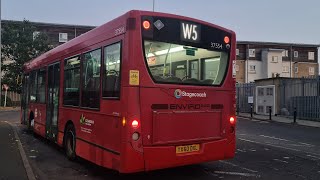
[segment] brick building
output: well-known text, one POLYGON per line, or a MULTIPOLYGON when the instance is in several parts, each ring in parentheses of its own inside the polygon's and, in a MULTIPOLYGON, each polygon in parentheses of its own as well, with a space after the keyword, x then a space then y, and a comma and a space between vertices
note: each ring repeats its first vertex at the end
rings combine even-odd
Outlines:
POLYGON ((318 49, 320 45, 310 44, 296 44, 284 43, 264 42, 242 41, 238 41, 237 46, 236 55, 237 53, 236 70, 237 72, 236 79, 238 83, 245 83, 254 82, 254 80, 275 77, 289 77, 294 78, 310 76, 314 76, 319 74, 318 49))

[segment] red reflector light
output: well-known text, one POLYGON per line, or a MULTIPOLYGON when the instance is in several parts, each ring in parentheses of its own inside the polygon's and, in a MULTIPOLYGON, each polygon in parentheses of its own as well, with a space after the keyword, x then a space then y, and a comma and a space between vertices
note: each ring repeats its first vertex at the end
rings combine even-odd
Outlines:
POLYGON ((150 22, 146 20, 144 22, 143 20, 143 25, 144 29, 148 30, 150 27, 150 22))
POLYGON ((235 118, 234 117, 230 117, 230 119, 229 119, 231 124, 234 124, 235 122, 235 118))
POLYGON ((135 128, 139 127, 139 122, 137 120, 133 120, 132 123, 132 127, 135 128))
POLYGON ((224 41, 227 45, 230 41, 230 38, 227 36, 224 37, 224 41))

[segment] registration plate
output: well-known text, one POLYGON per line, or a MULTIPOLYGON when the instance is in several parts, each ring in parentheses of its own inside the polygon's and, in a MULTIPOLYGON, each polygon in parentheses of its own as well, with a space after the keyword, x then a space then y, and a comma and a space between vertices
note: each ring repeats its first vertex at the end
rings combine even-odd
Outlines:
POLYGON ((193 145, 177 146, 176 147, 176 154, 186 153, 191 152, 196 152, 200 150, 200 145, 198 144, 193 144, 193 145))

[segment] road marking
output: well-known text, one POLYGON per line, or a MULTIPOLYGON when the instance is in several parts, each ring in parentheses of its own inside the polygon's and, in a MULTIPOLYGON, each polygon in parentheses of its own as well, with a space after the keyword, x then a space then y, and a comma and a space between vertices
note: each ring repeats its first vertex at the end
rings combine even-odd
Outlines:
POLYGON ((290 159, 290 157, 282 157, 285 159, 290 159))
POLYGON ((289 142, 290 140, 283 139, 281 138, 277 138, 273 136, 260 135, 258 135, 262 137, 269 138, 279 140, 285 141, 289 142))
POLYGON ((237 151, 243 152, 247 152, 245 150, 237 149, 237 151))
POLYGON ((284 147, 275 145, 268 143, 262 143, 246 139, 241 138, 237 138, 240 140, 253 143, 262 145, 266 145, 274 147, 281 148, 294 151, 298 152, 302 152, 301 151, 296 149, 284 147))
POLYGON ((314 147, 314 145, 306 143, 300 142, 299 143, 307 146, 311 146, 314 147))
POLYGON ((260 122, 262 121, 258 120, 252 119, 253 122, 260 122))
POLYGON ((19 138, 17 131, 17 127, 14 125, 8 122, 5 122, 10 125, 13 130, 14 134, 16 140, 18 140, 17 142, 19 151, 25 168, 27 175, 28 179, 31 180, 36 180, 35 176, 29 162, 25 152, 23 148, 22 144, 19 138))
POLYGON ((225 164, 230 165, 234 167, 239 167, 240 169, 248 171, 253 173, 257 173, 259 171, 257 171, 250 169, 238 166, 238 165, 228 162, 222 161, 218 161, 225 164))
POLYGON ((244 136, 248 134, 239 134, 241 133, 237 134, 243 136, 244 136))
POLYGON ((217 174, 232 175, 240 176, 249 177, 260 177, 260 176, 256 174, 247 173, 235 172, 231 172, 219 171, 215 171, 213 172, 217 174))
POLYGON ((315 156, 307 154, 309 155, 306 156, 310 157, 320 160, 320 157, 315 156))
POLYGON ((239 117, 237 118, 248 120, 252 119, 251 118, 245 117, 239 117))
POLYGON ((271 122, 265 121, 261 121, 258 123, 269 123, 271 122))
MULTIPOLYGON (((294 142, 294 141, 281 138, 278 138, 273 136, 259 135, 259 136, 272 139, 284 141, 289 142, 294 142)), ((305 146, 303 145, 307 146, 314 147, 314 145, 302 142, 296 142, 300 144, 291 144, 289 145, 296 146, 305 146)))
POLYGON ((289 162, 277 159, 272 159, 275 161, 286 163, 288 164, 289 162))
MULTIPOLYGON (((255 141, 250 140, 241 138, 237 138, 240 140, 253 143, 261 145, 265 145, 273 147, 280 148, 288 150, 290 150, 298 152, 304 152, 306 151, 302 151, 297 149, 285 147, 271 144, 269 143, 262 143, 255 141)), ((312 156, 313 154, 314 158, 320 159, 319 154, 311 153, 312 152, 308 152, 306 153, 310 155, 307 155, 309 158, 311 154, 312 156)))

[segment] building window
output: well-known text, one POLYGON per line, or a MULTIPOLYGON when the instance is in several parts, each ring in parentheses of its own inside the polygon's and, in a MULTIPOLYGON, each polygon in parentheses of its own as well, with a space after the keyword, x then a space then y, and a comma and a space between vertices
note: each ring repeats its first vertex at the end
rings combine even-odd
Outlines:
POLYGON ((282 72, 288 73, 289 71, 289 66, 282 66, 282 72))
POLYGON ((250 65, 249 67, 249 71, 252 72, 256 72, 256 65, 250 65))
POLYGON ((258 106, 258 113, 264 113, 264 106, 258 106))
POLYGON ((295 67, 294 70, 295 73, 298 73, 298 67, 295 67))
POLYGON ((239 49, 236 49, 236 55, 239 55, 239 49))
POLYGON ((255 57, 255 49, 249 49, 249 57, 255 57))
POLYGON ((278 62, 278 56, 272 56, 272 58, 271 62, 276 63, 278 62))
POLYGON ((121 71, 120 73, 121 67, 120 69, 121 63, 121 44, 120 42, 112 45, 110 45, 104 48, 104 67, 103 88, 103 97, 112 98, 119 98, 120 96, 120 80, 121 71))
POLYGON ((264 88, 258 88, 258 96, 264 96, 264 88))
POLYGON ((267 90, 266 95, 269 96, 273 96, 273 88, 266 88, 266 92, 267 90))
POLYGON ((46 70, 44 69, 40 69, 38 73, 37 89, 38 89, 37 95, 36 100, 37 98, 37 102, 41 103, 45 103, 45 98, 46 100, 45 96, 46 92, 45 93, 46 77, 46 70))
POLYGON ((314 70, 316 69, 313 67, 309 67, 309 75, 315 75, 314 70))
POLYGON ((66 33, 59 33, 59 42, 67 42, 68 40, 68 34, 66 33))
POLYGON ((34 31, 33 34, 33 40, 34 40, 39 36, 40 32, 38 31, 34 31))
POLYGON ((237 72, 238 70, 239 72, 239 65, 237 65, 235 67, 237 72))
POLYGON ((314 60, 314 52, 308 52, 308 60, 314 60))
POLYGON ((298 58, 298 51, 294 51, 294 57, 297 58, 298 58))
POLYGON ((82 86, 81 105, 82 107, 95 108, 99 108, 100 106, 100 78, 101 56, 101 49, 98 49, 84 54, 84 59, 82 62, 82 86))
POLYGON ((66 105, 75 106, 79 106, 80 94, 80 56, 75 56, 77 57, 70 58, 65 60, 64 75, 64 97, 63 104, 66 105))
POLYGON ((283 52, 282 50, 282 57, 288 57, 288 50, 284 50, 283 52))

